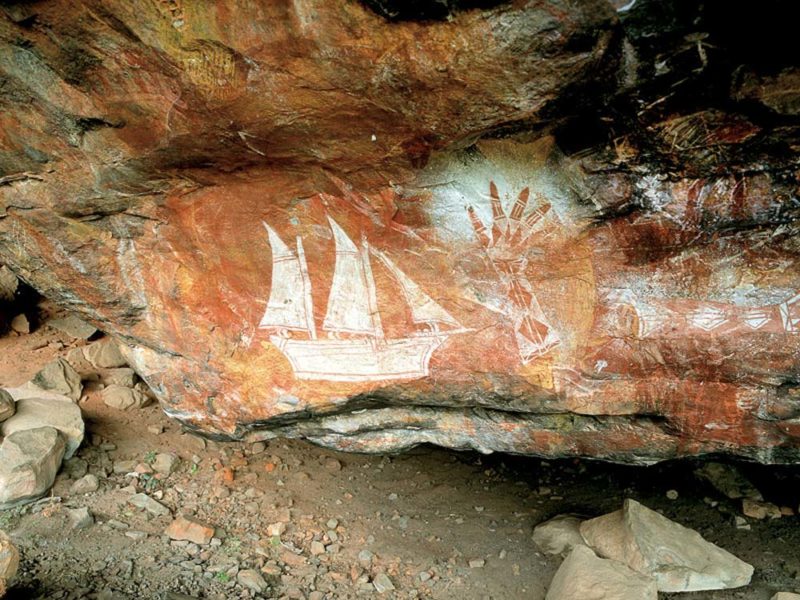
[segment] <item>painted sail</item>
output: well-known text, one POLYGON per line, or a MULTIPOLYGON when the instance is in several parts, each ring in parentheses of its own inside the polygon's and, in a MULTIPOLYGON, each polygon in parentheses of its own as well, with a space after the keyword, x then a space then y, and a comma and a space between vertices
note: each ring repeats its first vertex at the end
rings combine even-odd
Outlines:
POLYGON ((332 285, 329 296, 327 311, 323 324, 323 329, 330 332, 376 335, 370 308, 370 293, 364 263, 357 247, 337 223, 328 217, 329 224, 334 235, 336 260, 332 285))
POLYGON ((263 224, 267 232, 272 252, 272 282, 270 295, 265 312, 259 324, 259 328, 279 328, 312 332, 313 328, 309 330, 309 323, 313 317, 307 313, 305 284, 301 264, 297 256, 281 239, 274 230, 265 223, 263 224))
POLYGON ((443 308, 431 298, 412 280, 404 273, 384 254, 374 249, 370 249, 383 263, 399 284, 412 314, 412 320, 418 324, 446 324, 459 329, 463 326, 456 320, 443 308))

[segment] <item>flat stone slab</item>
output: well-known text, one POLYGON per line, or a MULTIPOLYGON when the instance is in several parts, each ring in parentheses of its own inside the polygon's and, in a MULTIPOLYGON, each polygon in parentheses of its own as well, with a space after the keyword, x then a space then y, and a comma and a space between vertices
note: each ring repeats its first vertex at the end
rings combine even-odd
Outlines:
POLYGON ((98 331, 94 326, 81 319, 75 315, 70 315, 65 317, 52 320, 48 322, 49 326, 66 334, 75 339, 87 339, 93 335, 98 331))
POLYGON ((42 398, 30 397, 16 401, 16 413, 0 425, 0 431, 5 437, 17 432, 47 426, 55 428, 61 432, 66 441, 66 451, 65 458, 71 458, 83 441, 85 428, 80 407, 63 396, 42 398))
POLYGON ((622 509, 582 523, 580 527, 581 534, 591 548, 600 556, 624 563, 637 572, 654 577, 661 592, 684 592, 736 588, 749 584, 754 568, 725 550, 707 541, 697 532, 676 523, 635 501, 627 498, 622 509))
POLYGON ((65 439, 59 431, 52 427, 40 427, 13 432, 7 435, 0 446, 0 509, 5 509, 40 498, 49 490, 53 483, 64 456, 66 445, 65 439))
POLYGON ((549 587, 545 600, 657 600, 658 596, 656 582, 653 578, 638 573, 620 562, 599 558, 587 546, 576 546, 564 561, 556 573, 549 587))

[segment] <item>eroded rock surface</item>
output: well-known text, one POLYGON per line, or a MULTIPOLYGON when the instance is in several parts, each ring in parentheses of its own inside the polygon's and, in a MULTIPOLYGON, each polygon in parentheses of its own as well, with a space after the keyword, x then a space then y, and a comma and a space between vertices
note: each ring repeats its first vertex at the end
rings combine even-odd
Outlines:
POLYGON ((129 363, 157 394, 165 411, 188 426, 220 438, 304 437, 335 448, 385 452, 427 443, 480 450, 649 462, 679 455, 725 452, 776 463, 800 458, 798 208, 797 76, 787 3, 767 2, 756 18, 727 22, 725 4, 640 0, 623 9, 603 0, 495 3, 433 15, 373 11, 367 3, 310 1, 239 5, 223 1, 210 8, 180 3, 55 0, 4 4, 0 16, 0 259, 39 291, 125 344, 122 358, 113 345, 91 344, 86 360, 108 369, 129 363))

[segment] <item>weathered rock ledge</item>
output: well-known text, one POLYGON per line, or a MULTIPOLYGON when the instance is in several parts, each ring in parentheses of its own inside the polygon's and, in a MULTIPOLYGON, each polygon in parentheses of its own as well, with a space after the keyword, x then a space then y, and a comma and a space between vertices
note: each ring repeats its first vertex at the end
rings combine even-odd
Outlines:
POLYGON ((647 462, 688 454, 729 453, 767 462, 795 462, 800 456, 800 277, 797 245, 800 107, 787 3, 766 2, 757 11, 743 3, 607 2, 434 3, 420 15, 394 2, 314 1, 200 5, 173 0, 145 2, 5 2, 0 20, 0 260, 38 291, 124 342, 126 358, 158 396, 165 411, 188 426, 220 438, 296 436, 350 451, 392 451, 422 443, 549 456, 587 455, 616 461, 647 462))

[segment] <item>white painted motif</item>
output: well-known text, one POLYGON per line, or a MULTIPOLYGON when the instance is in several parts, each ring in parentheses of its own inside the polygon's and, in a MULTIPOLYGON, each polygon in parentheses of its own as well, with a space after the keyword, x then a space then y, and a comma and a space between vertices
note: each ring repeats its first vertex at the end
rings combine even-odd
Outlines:
POLYGON ((798 333, 800 330, 800 293, 790 299, 778 305, 780 315, 783 326, 786 332, 793 333, 798 333))
POLYGON ((756 330, 760 329, 769 323, 771 319, 770 312, 763 308, 753 308, 746 311, 742 318, 746 325, 751 329, 756 330))
POLYGON ((530 192, 526 187, 519 194, 508 216, 502 205, 495 182, 489 182, 492 213, 492 226, 488 229, 472 206, 466 209, 475 236, 495 269, 505 284, 509 304, 505 314, 513 320, 515 336, 521 363, 526 364, 546 354, 561 343, 561 338, 548 322, 538 302, 534 288, 525 274, 527 263, 526 253, 535 237, 540 240, 551 236, 556 226, 547 219, 552 205, 543 201, 532 210, 528 211, 530 192))
POLYGON ((689 324, 708 332, 714 330, 729 321, 724 310, 711 306, 700 307, 690 312, 687 316, 689 324))
POLYGON ((334 236, 336 251, 334 274, 322 329, 329 333, 328 339, 318 339, 313 314, 310 283, 301 239, 297 237, 297 253, 293 252, 268 225, 264 224, 272 250, 273 266, 272 288, 266 311, 258 327, 274 331, 269 340, 288 358, 297 379, 354 382, 421 378, 429 375, 429 362, 434 351, 444 343, 449 336, 468 331, 403 272, 383 253, 369 246, 365 239, 359 249, 339 225, 329 217, 329 224, 334 236), (379 259, 401 288, 413 322, 427 327, 402 338, 387 339, 383 330, 369 255, 379 259), (291 332, 305 332, 309 339, 294 339, 291 332), (441 330, 440 325, 452 328, 441 330))

